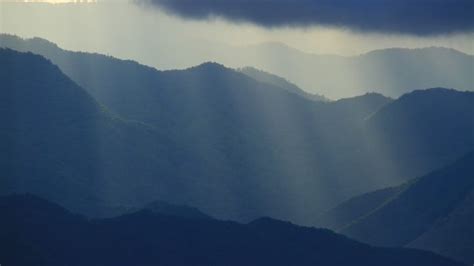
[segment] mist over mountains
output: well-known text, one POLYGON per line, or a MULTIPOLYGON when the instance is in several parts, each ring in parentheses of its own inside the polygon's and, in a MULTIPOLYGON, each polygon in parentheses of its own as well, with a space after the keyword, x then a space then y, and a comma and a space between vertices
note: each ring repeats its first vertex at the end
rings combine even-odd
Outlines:
MULTIPOLYGON (((141 204, 158 199, 194 205, 215 216, 247 221, 263 215, 290 220, 309 225, 316 214, 352 196, 372 190, 398 184, 448 163, 469 151, 474 145, 473 93, 442 89, 412 92, 394 101, 379 94, 372 94, 331 102, 316 101, 267 82, 260 82, 248 76, 215 63, 208 63, 185 70, 161 71, 132 62, 96 54, 69 52, 41 39, 22 42, 17 38, 19 50, 35 50, 48 58, 114 116, 148 126, 151 133, 149 138, 140 138, 145 149, 158 146, 161 151, 140 151, 137 157, 119 156, 116 163, 110 163, 109 156, 116 158, 116 153, 104 151, 96 164, 102 167, 101 178, 114 180, 100 184, 101 190, 111 193, 95 193, 107 204, 141 204), (431 131, 432 126, 439 126, 440 130, 431 131)), ((89 138, 95 138, 110 140, 107 133, 91 134, 89 138)), ((22 73, 36 72, 40 70, 23 65, 22 73)), ((30 94, 21 94, 25 99, 14 108, 31 101, 30 94)), ((115 149, 126 151, 121 145, 141 146, 136 144, 121 142, 115 149)), ((71 177, 78 173, 70 171, 66 175, 71 177)), ((67 101, 80 101, 71 96, 67 101)), ((4 65, 6 73, 13 71, 4 65)), ((50 83, 46 76, 41 82, 50 83)))
MULTIPOLYGON (((472 239, 471 232, 473 172, 472 153, 474 149, 474 93, 464 76, 472 59, 453 51, 447 51, 442 67, 450 66, 453 53, 467 62, 465 71, 453 79, 467 82, 470 88, 411 87, 409 78, 399 78, 398 92, 365 93, 366 87, 358 87, 357 96, 332 101, 319 94, 312 94, 280 76, 253 68, 232 69, 218 63, 208 62, 187 69, 162 71, 135 62, 98 54, 67 51, 41 38, 25 40, 9 35, 0 35, 0 50, 0 150, 0 195, 31 193, 40 196, 7 196, 0 198, 6 217, 0 226, 3 248, 13 243, 8 252, 0 255, 16 260, 22 257, 13 251, 25 254, 23 264, 64 265, 68 256, 80 258, 79 249, 86 249, 83 263, 107 265, 128 264, 139 256, 143 265, 160 262, 172 265, 195 263, 202 265, 233 263, 248 264, 251 257, 261 258, 256 264, 286 265, 296 261, 299 266, 320 263, 327 265, 391 265, 459 265, 431 253, 405 249, 411 247, 426 249, 471 264, 472 239), (325 230, 296 226, 273 218, 290 221, 297 224, 324 226, 362 242, 393 248, 375 248, 325 230), (54 237, 47 237, 47 227, 54 223, 54 237), (75 215, 47 201, 55 202, 74 213, 80 213, 88 218, 75 215), (54 254, 48 253, 48 247, 64 251, 54 254), (72 239, 77 240, 71 248, 63 245, 72 239), (126 246, 117 244, 120 239, 128 239, 126 246), (103 246, 109 247, 105 253, 96 253, 103 246), (222 218, 240 222, 221 222, 222 218), (88 249, 86 243, 98 243, 88 249), (42 244, 33 244, 39 238, 42 244), (164 234, 166 238, 153 237, 164 234)), ((396 50, 375 52, 362 56, 377 61, 385 66, 396 56, 407 70, 417 65, 406 60, 422 62, 431 48, 417 51, 396 50)), ((444 54, 436 49, 431 60, 444 54)), ((420 74, 420 84, 426 81, 420 74)))
POLYGON ((267 72, 257 69, 253 67, 245 67, 237 70, 241 71, 240 72, 254 79, 263 83, 268 83, 281 88, 288 90, 288 91, 299 95, 312 100, 321 101, 328 101, 330 100, 321 95, 311 94, 301 89, 292 83, 285 79, 267 72))
MULTIPOLYGON (((453 49, 440 47, 430 47, 413 49, 407 48, 391 48, 376 50, 353 56, 344 56, 328 54, 316 54, 304 52, 277 42, 265 43, 245 46, 213 45, 212 56, 200 59, 206 61, 216 61, 233 68, 241 68, 249 66, 277 75, 291 81, 301 88, 310 93, 323 95, 331 99, 337 99, 355 96, 371 92, 376 92, 387 96, 396 98, 413 90, 436 87, 453 88, 472 91, 474 62, 474 56, 453 49)), ((160 62, 152 53, 147 63, 160 62)), ((210 51, 197 49, 196 53, 209 54, 210 51)), ((185 54, 177 57, 186 58, 185 54)))
MULTIPOLYGON (((200 54, 209 56, 196 61, 196 65, 205 61, 214 61, 236 69, 248 67, 253 67, 285 78, 311 94, 323 95, 331 99, 337 99, 351 97, 373 92, 381 93, 386 96, 396 98, 413 90, 440 87, 472 91, 474 62, 474 56, 452 49, 437 47, 431 47, 415 49, 401 48, 396 48, 376 50, 356 56, 344 56, 307 53, 276 42, 272 42, 247 46, 213 45, 211 54, 205 47, 198 46, 191 50, 172 55, 173 60, 186 62, 188 58, 194 58, 200 54)), ((15 36, 3 34, 0 37, 0 46, 35 52, 46 56, 47 47, 52 45, 44 40, 37 38, 23 40, 15 36)), ((163 54, 156 54, 151 51, 147 56, 147 64, 152 65, 163 60, 163 54)))
POLYGON ((236 53, 231 56, 222 55, 216 56, 216 60, 232 67, 253 66, 288 79, 307 91, 335 99, 358 95, 370 92, 376 92, 391 97, 398 97, 413 90, 436 87, 455 88, 461 90, 473 90, 472 85, 474 81, 472 73, 474 66, 474 56, 451 49, 436 47, 413 49, 398 48, 377 50, 356 56, 318 55, 302 52, 278 43, 269 43, 237 49, 236 53))

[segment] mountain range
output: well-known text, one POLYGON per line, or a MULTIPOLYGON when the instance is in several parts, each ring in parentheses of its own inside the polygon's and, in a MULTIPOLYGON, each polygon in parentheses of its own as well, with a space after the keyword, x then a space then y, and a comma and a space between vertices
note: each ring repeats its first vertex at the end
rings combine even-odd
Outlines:
MULTIPOLYGON (((39 162, 33 175, 22 166, 5 178, 4 192, 31 192, 60 203, 72 210, 97 215, 103 206, 132 205, 139 206, 157 199, 196 206, 215 217, 246 221, 262 216, 269 216, 310 225, 317 214, 355 195, 384 187, 396 185, 449 163, 474 147, 473 122, 474 93, 443 89, 433 89, 412 92, 394 100, 375 93, 329 102, 309 98, 270 75, 263 81, 215 63, 207 63, 184 70, 161 71, 133 62, 102 55, 66 51, 42 39, 23 40, 15 37, 8 45, 19 50, 39 53, 52 61, 34 59, 42 64, 13 63, 1 67, 14 91, 18 79, 31 79, 26 73, 40 73, 50 71, 71 81, 84 97, 63 96, 64 106, 50 106, 46 98, 35 97, 29 90, 38 92, 36 84, 43 84, 44 90, 59 90, 62 84, 48 85, 59 80, 45 73, 30 81, 30 86, 22 88, 26 92, 16 96, 15 108, 29 111, 32 118, 11 120, 16 109, 6 111, 10 123, 30 125, 27 145, 20 146, 21 154, 28 154, 28 160, 11 158, 15 163, 8 163, 6 167, 29 161, 39 162), (52 120, 34 117, 41 114, 35 110, 46 110, 69 122, 62 109, 77 102, 86 102, 108 115, 106 120, 129 126, 134 130, 125 130, 111 122, 94 122, 94 130, 79 134, 59 134, 52 120), (92 199, 100 204, 94 212, 62 198, 63 188, 84 179, 96 180, 94 185, 84 187, 87 197, 68 194, 70 199, 92 199), (42 153, 28 150, 45 140, 57 139, 57 134, 65 139, 63 143, 47 143, 49 150, 58 150, 56 159, 52 155, 36 160, 42 153), (49 186, 53 181, 37 182, 37 176, 50 180, 59 175, 64 185, 49 186), (48 128, 43 135, 34 135, 35 129, 48 128), (79 162, 65 159, 72 156, 84 159, 79 162), (41 107, 32 108, 30 102, 41 102, 41 107), (103 125, 111 126, 114 131, 106 132, 103 125), (145 136, 136 137, 137 132, 146 132, 145 136), (32 125, 27 119, 38 121, 32 125)), ((13 57, 21 55, 10 50, 2 50, 3 54, 13 57)), ((78 126, 69 132, 83 132, 86 127, 78 126)), ((6 134, 15 135, 15 131, 5 130, 6 134)))
POLYGON ((296 226, 290 223, 267 218, 261 218, 246 224, 208 219, 196 219, 171 216, 145 210, 113 218, 90 220, 70 212, 55 204, 31 195, 0 196, 0 208, 2 215, 0 222, 0 260, 8 265, 143 265, 323 265, 331 266, 358 265, 372 265, 461 266, 462 264, 425 251, 397 248, 379 248, 359 243, 327 230, 296 226))
MULTIPOLYGON (((281 43, 273 42, 245 46, 213 45, 211 53, 208 47, 196 47, 192 50, 178 54, 165 55, 162 53, 150 51, 145 58, 141 58, 146 64, 160 67, 162 61, 183 62, 189 62, 189 58, 195 58, 195 64, 207 61, 215 61, 236 69, 251 67, 285 78, 311 94, 323 95, 331 99, 338 99, 356 96, 371 92, 375 92, 394 98, 417 89, 440 87, 472 91, 474 80, 472 73, 474 66, 474 56, 453 49, 438 47, 430 47, 414 49, 400 48, 395 48, 376 50, 353 56, 329 55, 304 52, 281 43), (198 54, 207 55, 212 54, 212 57, 199 57, 198 54)), ((36 38, 24 40, 15 36, 0 33, 0 47, 29 50, 49 58, 44 48, 49 45, 44 39, 36 38)), ((63 65, 55 60, 57 65, 63 65)))
MULTIPOLYGON (((289 125, 282 127, 281 122, 293 123, 290 118, 298 116, 311 118, 317 109, 327 109, 328 115, 342 116, 346 114, 362 118, 389 99, 376 95, 356 112, 348 107, 352 101, 331 105, 315 103, 282 89, 258 82, 244 75, 211 62, 185 71, 160 72, 129 62, 105 60, 102 65, 96 61, 93 65, 99 67, 95 81, 99 85, 89 84, 92 89, 86 91, 73 82, 47 60, 32 54, 22 54, 8 50, 2 50, 2 60, 9 63, 2 66, 5 100, 12 103, 3 105, 5 126, 1 133, 11 136, 3 139, 5 145, 12 145, 10 139, 16 139, 21 145, 7 148, 4 172, 9 173, 2 181, 13 184, 1 187, 6 191, 29 191, 40 195, 70 192, 61 187, 72 188, 74 183, 84 179, 95 180, 96 184, 87 184, 90 193, 77 193, 81 195, 92 194, 111 204, 142 204, 157 199, 165 199, 172 202, 195 203, 211 214, 231 218, 243 218, 239 211, 254 212, 247 215, 255 217, 273 209, 284 211, 294 209, 262 200, 268 195, 267 199, 280 195, 282 205, 299 187, 288 187, 288 170, 294 167, 285 164, 300 164, 299 159, 286 160, 292 155, 300 157, 308 156, 303 140, 292 136, 306 134, 304 130, 289 125), (75 105, 86 105, 101 112, 91 114, 94 118, 81 119, 79 115, 90 111, 77 111, 76 120, 69 112, 75 105), (131 124, 144 130, 149 136, 130 136, 121 126, 115 124, 131 124), (240 201, 257 208, 256 202, 276 204, 272 207, 265 205, 256 210, 232 205, 240 201), (74 93, 68 96, 63 94, 61 80, 66 80, 74 93), (25 162, 37 162, 39 171, 26 172, 25 162), (289 110, 283 110, 271 102, 287 102, 289 110), (72 182, 68 185, 54 184, 53 172, 63 182, 72 182), (61 105, 51 105, 49 97, 57 98, 61 105), (26 132, 22 140, 17 136, 20 132, 26 132), (56 115, 53 117, 43 117, 44 113, 56 115), (21 91, 25 92, 12 95, 7 93, 21 91), (24 77, 24 73, 35 73, 31 76, 24 77), (109 132, 104 128, 111 127, 114 131, 109 132), (270 169, 278 164, 281 169, 270 169), (270 177, 274 182, 263 182, 270 177), (284 143, 271 143, 281 139, 284 143), (19 109, 25 114, 17 115, 19 109), (98 76, 110 77, 105 80, 98 76), (134 77, 133 68, 137 69, 134 77)), ((331 123, 332 118, 328 117, 325 123, 335 128, 341 125, 331 123)), ((79 199, 85 197, 70 193, 68 198, 79 199)), ((66 207, 76 210, 76 206, 64 203, 66 207)), ((306 191, 304 196, 309 197, 313 191, 306 191)), ((50 198, 56 201, 65 195, 50 198)))
MULTIPOLYGON (((213 47, 213 57, 200 59, 217 61, 234 68, 239 68, 250 66, 275 74, 293 82, 307 92, 323 95, 332 99, 336 99, 360 95, 369 92, 376 92, 395 98, 414 90, 435 87, 456 88, 462 90, 474 90, 472 86, 474 79, 472 73, 474 66, 474 56, 453 49, 440 47, 430 47, 414 49, 402 48, 393 48, 377 50, 353 56, 346 56, 326 54, 316 54, 301 51, 278 42, 274 42, 243 46, 231 46, 225 45, 213 47)), ((149 63, 160 62, 159 58, 150 55, 149 63)), ((202 54, 209 54, 208 50, 202 54)))
POLYGON ((211 61, 188 69, 161 71, 135 62, 98 54, 66 51, 46 40, 37 38, 25 40, 9 35, 0 35, 0 50, 0 174, 0 196, 0 211, 0 263, 24 265, 146 265, 153 264, 178 265, 254 265, 315 265, 461 265, 432 252, 470 264, 474 261, 474 234, 472 224, 474 213, 474 92, 442 88, 412 90, 394 99, 375 92, 333 101, 320 95, 308 93, 284 78, 255 68, 232 69, 211 61), (279 220, 288 220, 299 224, 326 227, 346 236, 325 230, 299 226, 279 220))

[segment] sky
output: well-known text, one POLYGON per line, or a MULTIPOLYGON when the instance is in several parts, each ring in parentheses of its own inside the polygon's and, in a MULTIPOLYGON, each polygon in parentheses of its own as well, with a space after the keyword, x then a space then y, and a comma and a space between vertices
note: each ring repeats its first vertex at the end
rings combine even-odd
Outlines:
POLYGON ((0 0, 0 32, 13 34, 23 37, 43 37, 66 49, 80 51, 98 52, 126 59, 131 59, 162 69, 186 68, 212 59, 213 51, 270 42, 281 43, 308 53, 353 56, 373 50, 395 47, 414 48, 436 46, 452 48, 474 55, 472 1, 466 0, 400 0, 336 1, 331 3, 327 0, 264 0, 260 1, 238 0, 217 1, 205 0, 90 0, 86 3, 50 4, 64 2, 80 2, 67 0, 53 1, 22 1, 0 0))

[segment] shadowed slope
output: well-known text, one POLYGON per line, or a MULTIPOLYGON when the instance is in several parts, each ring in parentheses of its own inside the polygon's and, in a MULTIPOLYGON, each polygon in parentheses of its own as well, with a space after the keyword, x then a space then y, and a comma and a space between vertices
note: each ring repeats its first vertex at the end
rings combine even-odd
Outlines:
POLYGON ((447 216, 440 219, 427 231, 407 246, 417 248, 432 251, 445 256, 451 257, 469 264, 474 263, 474 228, 473 224, 474 218, 474 190, 470 190, 472 191, 465 197, 461 203, 457 204, 456 208, 447 216))
POLYGON ((391 246, 406 246, 429 250, 469 263, 474 261, 472 250, 474 250, 474 235, 472 224, 474 213, 473 205, 474 185, 474 153, 470 153, 454 163, 441 169, 411 181, 401 186, 379 190, 355 197, 341 204, 322 215, 315 223, 319 226, 334 229, 353 238, 376 245, 391 246))
POLYGON ((173 156, 167 144, 155 141, 159 133, 151 127, 141 123, 122 120, 113 115, 101 106, 87 93, 68 78, 55 66, 45 59, 37 55, 20 53, 10 50, 0 49, 0 78, 2 85, 0 92, 0 116, 2 123, 0 130, 0 145, 1 152, 0 169, 2 174, 0 189, 0 193, 23 192, 36 193, 50 199, 60 202, 66 206, 90 214, 100 214, 100 205, 117 204, 125 197, 128 203, 140 198, 138 191, 144 192, 146 188, 159 196, 166 192, 151 183, 147 183, 146 187, 140 183, 155 176, 160 172, 170 168, 167 162, 173 156), (142 173, 138 176, 129 177, 139 169, 142 173), (166 158, 159 159, 163 153, 167 154, 166 158))
POLYGON ((369 142, 375 143, 377 149, 391 156, 386 160, 393 161, 395 169, 408 170, 413 172, 402 173, 413 176, 425 174, 432 165, 442 166, 453 161, 472 150, 474 146, 474 92, 462 92, 450 89, 435 88, 427 90, 420 90, 404 95, 390 104, 385 106, 368 120, 369 142))
POLYGON ((351 223, 360 219, 379 207, 385 202, 389 201, 400 192, 403 191, 404 186, 397 187, 392 187, 378 190, 354 197, 340 204, 334 208, 324 213, 316 219, 316 225, 319 227, 329 228, 329 229, 338 231, 350 225, 351 223))
MULTIPOLYGON (((449 166, 433 172, 422 177, 410 184, 390 200, 385 202, 381 201, 379 206, 373 208, 364 215, 354 220, 345 228, 340 231, 345 234, 362 241, 377 245, 390 246, 403 246, 415 241, 413 245, 418 247, 431 246, 422 242, 425 233, 428 240, 429 235, 436 236, 439 229, 439 234, 443 234, 443 225, 459 223, 460 228, 456 229, 451 225, 446 227, 452 229, 451 233, 469 234, 470 230, 464 230, 462 225, 471 214, 472 208, 468 207, 470 195, 474 188, 474 181, 472 177, 474 172, 474 152, 466 156, 449 166), (415 240, 421 236, 419 240, 415 240)), ((460 237, 454 246, 469 248, 469 242, 463 242, 464 237, 460 237)), ((445 247, 436 250, 449 250, 451 243, 456 242, 453 234, 451 242, 444 243, 445 247)), ((437 245, 444 246, 438 241, 437 245)))
POLYGON ((190 219, 161 215, 147 211, 142 211, 115 218, 89 221, 74 215, 56 205, 32 196, 0 197, 0 207, 2 214, 0 225, 0 260, 10 265, 63 265, 73 263, 80 265, 325 265, 329 266, 360 265, 382 265, 450 266, 463 265, 427 252, 405 249, 388 249, 371 247, 325 230, 296 226, 290 223, 264 218, 255 221, 247 225, 214 220, 190 219))
POLYGON ((253 67, 243 67, 245 68, 238 69, 238 71, 256 80, 264 83, 268 83, 278 87, 282 88, 311 100, 320 101, 328 101, 328 99, 323 96, 315 94, 311 94, 301 89, 292 83, 283 78, 255 68, 253 67))

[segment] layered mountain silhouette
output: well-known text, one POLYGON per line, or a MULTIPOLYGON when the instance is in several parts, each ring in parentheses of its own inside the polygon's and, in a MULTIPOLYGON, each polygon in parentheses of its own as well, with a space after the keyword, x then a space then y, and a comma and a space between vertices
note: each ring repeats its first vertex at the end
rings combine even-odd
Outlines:
POLYGON ((412 249, 392 248, 377 248, 354 241, 326 230, 297 226, 290 223, 267 218, 262 218, 246 224, 203 219, 190 219, 159 214, 145 210, 109 219, 89 220, 69 212, 60 206, 31 195, 0 196, 0 208, 2 212, 0 223, 0 260, 7 265, 171 265, 336 265, 382 265, 453 266, 461 264, 431 253, 412 249))
POLYGON ((103 207, 103 214, 101 218, 108 218, 136 212, 143 210, 145 210, 163 215, 169 216, 173 216, 188 219, 202 219, 209 220, 214 218, 198 209, 190 206, 171 203, 164 201, 160 200, 156 200, 146 204, 142 206, 132 205, 122 205, 108 206, 108 208, 103 207))
MULTIPOLYGON (((442 89, 433 89, 414 92, 394 100, 375 93, 329 102, 316 101, 282 87, 282 83, 262 82, 242 73, 215 63, 206 63, 186 70, 161 71, 132 62, 101 55, 66 51, 42 39, 23 40, 15 37, 2 35, 2 45, 13 46, 16 50, 32 51, 48 58, 106 109, 108 114, 120 121, 147 128, 150 138, 131 138, 112 146, 123 153, 105 152, 112 158, 120 157, 113 163, 106 157, 94 161, 98 168, 107 166, 105 170, 95 171, 108 181, 89 187, 105 205, 129 205, 140 206, 156 199, 196 206, 215 217, 248 221, 261 215, 285 219, 304 224, 312 224, 317 214, 355 195, 381 188, 400 184, 404 181, 431 171, 473 149, 473 93, 442 89), (143 142, 143 149, 132 156, 126 149, 136 149, 136 141, 143 142), (394 117, 395 124, 387 126, 385 117, 394 117), (429 128, 442 128, 435 133, 429 128), (419 145, 412 139, 422 139, 419 145)), ((26 185, 32 182, 22 182, 8 188, 5 192, 27 192, 26 185)), ((58 164, 45 164, 40 172, 58 172, 58 164)), ((77 178, 76 170, 60 171, 71 182, 77 178)), ((27 73, 34 70, 26 67, 16 75, 28 79, 27 73)), ((31 94, 25 92, 22 103, 28 106, 31 94)), ((114 138, 105 134, 89 134, 108 140, 114 138)), ((91 154, 102 154, 92 149, 99 145, 91 144, 91 154)), ((22 178, 27 181, 32 175, 24 174, 22 178)), ((73 205, 65 204, 69 209, 76 210, 73 205)), ((46 196, 49 192, 45 189, 40 195, 46 196)), ((77 152, 84 158, 87 153, 77 152)))
POLYGON ((252 66, 288 79, 307 91, 313 93, 321 94, 333 99, 354 96, 374 91, 392 97, 398 97, 415 89, 438 87, 455 88, 462 90, 474 90, 472 86, 474 79, 472 73, 474 66, 474 56, 453 49, 437 47, 414 49, 396 48, 377 50, 355 56, 324 55, 303 52, 280 43, 266 43, 242 47, 223 47, 215 52, 214 60, 236 68, 252 66))
POLYGON ((170 204, 170 203, 162 201, 155 201, 144 205, 144 209, 161 214, 171 216, 175 216, 184 218, 195 219, 202 219, 209 220, 214 218, 204 213, 196 208, 183 205, 170 204))
MULTIPOLYGON (((339 156, 331 143, 338 145, 352 145, 353 141, 347 144, 346 137, 330 132, 343 132, 346 127, 354 128, 368 115, 391 100, 377 94, 368 96, 366 101, 356 98, 329 104, 312 101, 281 88, 258 82, 243 74, 214 63, 208 63, 183 71, 168 71, 162 72, 131 62, 122 61, 104 56, 63 52, 75 56, 66 60, 79 70, 70 72, 69 76, 84 75, 78 83, 89 87, 88 92, 111 111, 128 120, 145 123, 160 133, 154 139, 165 146, 175 145, 169 153, 144 152, 138 157, 155 156, 164 165, 148 163, 146 170, 120 171, 120 175, 130 174, 129 182, 134 182, 132 187, 125 186, 114 191, 119 191, 121 200, 139 200, 133 194, 137 194, 146 199, 140 205, 152 200, 161 198, 171 202, 192 203, 214 216, 236 219, 250 219, 264 215, 303 220, 309 211, 293 208, 303 202, 315 202, 314 212, 338 201, 339 196, 332 193, 314 193, 314 188, 320 186, 337 188, 337 181, 329 179, 339 167, 328 168, 330 158, 326 158, 326 153, 333 153, 332 157, 339 156), (143 180, 135 183, 136 173, 143 180), (316 166, 313 161, 319 161, 324 167, 316 166), (321 173, 322 179, 313 178, 317 173, 321 173), (167 196, 159 191, 167 191, 167 196)), ((98 159, 97 164, 104 163, 98 159)), ((127 163, 118 164, 125 167, 127 163)), ((110 189, 105 185, 104 190, 110 189)))
POLYGON ((474 261, 472 250, 474 248, 472 224, 474 213, 473 205, 474 181, 474 153, 471 152, 452 164, 398 187, 381 190, 359 196, 344 203, 327 213, 319 219, 319 224, 336 230, 346 235, 367 243, 384 246, 410 246, 434 251, 470 263, 474 261))
MULTIPOLYGON (((67 51, 43 39, 24 40, 11 35, 0 35, 0 44, 15 50, 0 48, 0 151, 0 195, 31 193, 41 196, 6 196, 0 198, 0 263, 20 265, 62 265, 74 263, 81 265, 216 265, 292 265, 458 265, 434 254, 405 248, 425 249, 471 264, 474 259, 473 205, 474 201, 474 92, 442 88, 413 90, 395 99, 374 93, 333 101, 308 93, 281 77, 253 68, 233 69, 211 62, 182 70, 161 71, 133 62, 102 55, 67 51), (360 241, 387 248, 376 248, 324 230, 297 226, 262 216, 327 227, 360 241), (57 202, 71 212, 47 201, 57 202), (222 218, 243 222, 222 222, 222 218)), ((425 60, 427 50, 409 51, 421 57, 407 56, 405 50, 372 52, 360 58, 383 65, 397 57, 403 64, 413 59, 425 60)), ((455 51, 430 51, 448 62, 455 51)), ((408 85, 414 80, 405 76, 408 85)), ((420 83, 426 82, 421 72, 420 83)))
MULTIPOLYGON (((161 61, 176 61, 189 62, 189 58, 194 58, 195 62, 216 61, 233 68, 242 68, 251 66, 279 76, 291 81, 301 88, 313 94, 323 95, 332 99, 336 99, 355 96, 371 92, 375 92, 396 98, 415 89, 442 87, 473 91, 472 85, 474 81, 472 70, 474 66, 474 56, 451 49, 439 47, 433 47, 414 49, 396 48, 377 50, 354 56, 346 56, 315 54, 303 52, 280 43, 265 43, 243 47, 239 46, 215 45, 212 50, 213 58, 205 57, 198 59, 200 52, 198 47, 187 54, 172 54, 172 58, 162 59, 169 56, 161 53, 149 52, 144 60, 150 64, 155 64, 159 66, 161 61)), ((41 52, 47 52, 37 44, 46 45, 45 41, 39 38, 29 39, 27 44, 19 37, 3 34, 0 38, 0 46, 18 49, 25 49, 49 57, 41 52)), ((209 51, 205 50, 201 54, 209 56, 209 51)))

